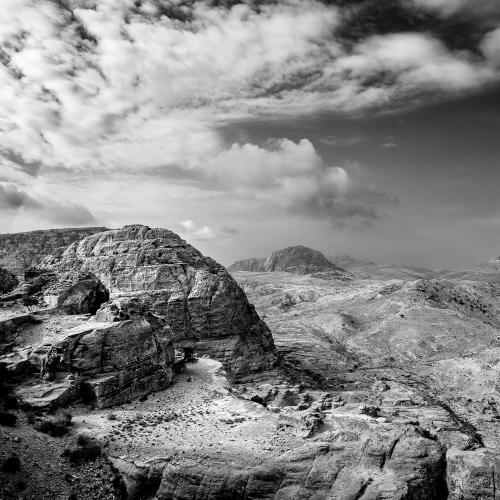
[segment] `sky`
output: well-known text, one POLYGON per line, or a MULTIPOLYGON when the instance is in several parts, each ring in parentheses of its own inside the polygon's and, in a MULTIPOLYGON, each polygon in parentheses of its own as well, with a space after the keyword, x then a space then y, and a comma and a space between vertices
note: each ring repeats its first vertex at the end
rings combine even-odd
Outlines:
POLYGON ((445 268, 471 267, 500 252, 500 2, 493 0, 4 0, 0 1, 0 232, 66 227, 105 225, 111 228, 137 223, 169 228, 208 255, 227 265, 238 259, 269 254, 273 250, 297 244, 377 262, 445 268))

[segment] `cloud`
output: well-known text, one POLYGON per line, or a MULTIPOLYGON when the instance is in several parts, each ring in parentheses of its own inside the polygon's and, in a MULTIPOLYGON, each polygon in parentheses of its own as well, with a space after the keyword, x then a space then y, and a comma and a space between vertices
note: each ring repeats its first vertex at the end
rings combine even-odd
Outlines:
POLYGON ((481 49, 486 57, 495 64, 500 67, 500 28, 498 28, 486 34, 481 44, 481 49))
POLYGON ((184 238, 200 241, 220 240, 228 238, 238 234, 238 230, 234 228, 225 226, 215 229, 205 226, 200 227, 191 220, 187 220, 180 223, 181 228, 181 234, 184 238))
POLYGON ((22 210, 27 212, 36 214, 49 221, 62 224, 69 224, 80 225, 97 223, 98 221, 94 214, 87 208, 81 204, 77 203, 61 202, 57 200, 51 199, 36 198, 30 194, 14 185, 9 183, 0 182, 0 209, 10 211, 17 211, 22 210))
POLYGON ((394 205, 397 200, 394 196, 364 185, 358 180, 350 176, 345 168, 325 165, 310 141, 305 138, 296 143, 288 139, 274 140, 264 148, 253 144, 233 144, 231 148, 222 152, 206 165, 206 184, 237 194, 243 199, 255 200, 260 203, 281 208, 290 212, 315 218, 323 218, 333 220, 376 219, 381 216, 380 209, 384 206, 394 205))
POLYGON ((423 7, 432 11, 436 11, 445 16, 450 16, 458 12, 462 11, 479 16, 490 16, 500 15, 500 7, 496 1, 497 0, 475 0, 472 2, 469 0, 412 0, 417 5, 423 7))
POLYGON ((0 183, 0 208, 5 209, 18 209, 22 207, 32 209, 39 209, 43 208, 43 204, 36 200, 27 193, 18 189, 15 185, 4 183, 0 183))
POLYGON ((340 137, 333 135, 328 136, 324 137, 319 140, 322 144, 329 146, 340 147, 348 147, 358 145, 370 141, 370 138, 362 136, 340 137))
MULTIPOLYGON (((0 7, 0 83, 3 98, 0 105, 0 129, 3 147, 27 166, 42 164, 48 169, 58 166, 80 171, 136 169, 174 165, 192 167, 221 150, 220 125, 230 125, 243 118, 282 117, 326 111, 346 113, 411 104, 418 101, 475 90, 500 79, 500 71, 491 56, 482 58, 469 52, 451 50, 430 30, 419 33, 374 34, 346 44, 341 30, 344 8, 313 0, 292 0, 264 3, 245 2, 226 8, 206 1, 169 3, 146 0, 139 3, 113 0, 56 2, 47 0, 2 0, 0 7)), ((464 2, 439 0, 443 7, 464 2)), ((491 54, 491 42, 485 41, 485 53, 491 54)))
POLYGON ((389 142, 382 144, 380 147, 383 149, 393 149, 398 148, 398 144, 393 142, 389 142))

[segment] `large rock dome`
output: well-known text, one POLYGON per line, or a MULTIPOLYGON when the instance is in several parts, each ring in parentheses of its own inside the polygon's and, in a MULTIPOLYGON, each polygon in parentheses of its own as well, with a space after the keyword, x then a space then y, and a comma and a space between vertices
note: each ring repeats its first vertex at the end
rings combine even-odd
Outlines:
POLYGON ((141 225, 130 225, 120 229, 107 231, 92 235, 70 245, 60 257, 49 257, 41 264, 58 273, 61 284, 71 282, 71 275, 93 275, 102 282, 109 292, 112 304, 104 304, 97 314, 99 320, 121 319, 145 309, 165 319, 173 331, 174 341, 178 344, 192 343, 198 350, 220 360, 231 376, 240 376, 252 371, 272 367, 275 361, 274 343, 270 331, 249 303, 243 291, 222 265, 205 256, 174 233, 166 229, 154 229, 141 225))

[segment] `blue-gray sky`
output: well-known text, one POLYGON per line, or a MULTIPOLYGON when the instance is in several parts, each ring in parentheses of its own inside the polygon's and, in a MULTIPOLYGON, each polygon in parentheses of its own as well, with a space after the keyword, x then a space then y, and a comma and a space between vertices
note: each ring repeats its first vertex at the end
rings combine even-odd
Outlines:
POLYGON ((114 227, 137 222, 174 229, 203 251, 226 264, 241 257, 264 255, 285 245, 304 244, 329 252, 339 251, 374 261, 438 267, 467 267, 500 253, 500 168, 500 5, 497 0, 287 0, 283 1, 185 0, 1 0, 0 13, 0 232, 69 226, 105 224, 114 227))

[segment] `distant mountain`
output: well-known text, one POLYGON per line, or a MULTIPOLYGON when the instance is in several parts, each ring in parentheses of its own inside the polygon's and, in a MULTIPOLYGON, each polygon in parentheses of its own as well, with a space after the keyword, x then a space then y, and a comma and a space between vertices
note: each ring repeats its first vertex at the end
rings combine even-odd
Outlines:
POLYGON ((333 253, 327 257, 334 264, 343 268, 354 275, 355 277, 368 279, 372 278, 383 279, 399 279, 405 281, 410 281, 420 279, 430 279, 437 276, 437 272, 433 270, 414 266, 377 264, 372 262, 368 262, 355 259, 347 254, 337 253, 333 253))
POLYGON ((75 228, 53 229, 18 233, 0 234, 0 265, 17 275, 22 275, 23 271, 27 268, 35 266, 46 256, 51 254, 60 255, 72 243, 80 240, 87 236, 107 230, 103 227, 87 227, 85 228, 75 228))
POLYGON ((345 253, 340 253, 336 252, 326 256, 330 262, 337 266, 342 268, 347 269, 351 267, 356 267, 364 265, 375 265, 374 263, 362 261, 353 258, 349 255, 345 253))
POLYGON ((290 247, 273 252, 268 258, 251 258, 238 261, 231 265, 228 269, 232 272, 240 271, 263 272, 287 272, 297 274, 312 274, 318 277, 346 279, 348 275, 344 269, 336 265, 329 260, 319 251, 301 245, 290 247))
POLYGON ((440 276, 449 279, 457 279, 475 281, 479 281, 491 283, 498 285, 500 284, 500 257, 493 257, 486 261, 471 269, 455 271, 446 270, 440 272, 440 276))

